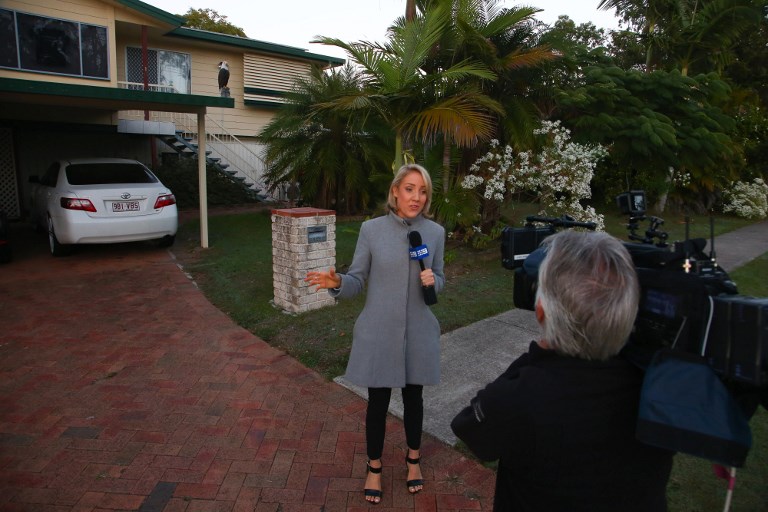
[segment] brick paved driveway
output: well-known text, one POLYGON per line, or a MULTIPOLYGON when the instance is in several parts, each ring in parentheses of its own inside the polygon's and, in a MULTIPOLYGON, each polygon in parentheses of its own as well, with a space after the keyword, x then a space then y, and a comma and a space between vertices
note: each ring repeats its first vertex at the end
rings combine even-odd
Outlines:
MULTIPOLYGON (((361 492, 365 468, 364 417, 365 402, 344 388, 331 383, 233 323, 209 303, 177 265, 169 251, 142 244, 85 247, 66 259, 47 255, 44 236, 25 231, 16 242, 14 262, 0 267, 0 511, 339 511, 366 508, 361 492)), ((494 474, 427 435, 423 447, 426 490, 413 498, 406 490, 402 423, 391 417, 384 458, 384 500, 375 510, 491 510, 494 474)))

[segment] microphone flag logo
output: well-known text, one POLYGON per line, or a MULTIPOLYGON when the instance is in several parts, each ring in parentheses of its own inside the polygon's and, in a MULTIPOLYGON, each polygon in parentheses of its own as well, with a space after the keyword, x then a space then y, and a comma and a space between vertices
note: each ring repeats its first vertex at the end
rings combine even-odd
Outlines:
POLYGON ((409 250, 410 260, 420 260, 424 259, 429 256, 429 252, 426 245, 420 245, 409 250))

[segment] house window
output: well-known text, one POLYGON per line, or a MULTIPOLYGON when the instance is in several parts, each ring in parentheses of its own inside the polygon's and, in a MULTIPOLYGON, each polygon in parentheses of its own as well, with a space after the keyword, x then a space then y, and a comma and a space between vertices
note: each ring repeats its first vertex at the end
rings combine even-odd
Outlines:
POLYGON ((51 18, 4 9, 0 9, 0 67, 47 73, 93 78, 109 79, 108 43, 106 27, 59 19, 51 18))
MULTIPOLYGON (((191 92, 191 59, 189 54, 163 50, 147 49, 148 69, 148 81, 151 90, 156 90, 162 92, 172 92, 188 94, 191 92)), ((135 88, 143 88, 144 79, 142 72, 142 53, 141 48, 133 47, 126 47, 126 71, 127 81, 131 84, 135 84, 135 88)))

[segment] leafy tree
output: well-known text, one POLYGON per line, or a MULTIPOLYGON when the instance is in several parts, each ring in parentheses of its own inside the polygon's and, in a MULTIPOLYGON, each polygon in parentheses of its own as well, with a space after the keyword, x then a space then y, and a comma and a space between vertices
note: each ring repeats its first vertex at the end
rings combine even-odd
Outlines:
POLYGON ((185 25, 190 28, 194 28, 219 33, 243 37, 247 37, 243 29, 227 21, 227 16, 221 15, 216 11, 208 8, 200 9, 195 9, 190 7, 186 13, 180 16, 186 20, 185 25))
POLYGON ((691 9, 680 14, 667 29, 670 60, 676 64, 683 74, 687 75, 690 71, 696 73, 715 71, 721 74, 726 65, 734 60, 736 45, 741 35, 753 32, 759 23, 761 13, 754 7, 755 0, 712 0, 708 1, 695 2, 691 9), (673 35, 679 29, 679 34, 673 35))
POLYGON ((629 69, 644 70, 645 59, 646 53, 641 36, 637 33, 630 30, 619 30, 612 31, 610 37, 611 41, 608 48, 613 64, 614 65, 623 69, 629 69))
MULTIPOLYGON (((766 46, 760 42, 765 40, 766 15, 768 11, 766 0, 601 0, 599 7, 605 9, 613 8, 629 26, 639 31, 635 40, 646 47, 645 70, 679 70, 683 76, 715 72, 721 77, 728 76, 733 79, 728 101, 719 102, 723 114, 739 121, 740 136, 730 138, 737 143, 735 151, 747 155, 747 167, 741 166, 740 172, 754 173, 753 169, 766 159, 766 154, 759 155, 759 147, 765 147, 764 141, 757 144, 742 135, 755 131, 753 126, 765 126, 765 120, 749 126, 743 121, 761 110, 753 95, 766 90, 764 77, 766 68, 766 46)), ((629 33, 618 41, 622 63, 630 62, 634 44, 629 33)), ((709 172, 695 167, 681 172, 691 174, 694 185, 709 191, 712 181, 707 179, 697 184, 697 177, 705 175, 709 172)), ((659 198, 659 206, 663 206, 667 196, 662 192, 659 198)), ((734 167, 727 167, 728 172, 734 172, 734 167)), ((669 180, 667 186, 674 183, 669 180)))
POLYGON ((502 113, 495 113, 496 123, 495 137, 505 141, 511 141, 517 145, 530 145, 532 141, 532 131, 538 125, 539 115, 536 109, 536 100, 539 95, 549 93, 551 85, 536 80, 546 64, 557 59, 557 55, 548 43, 540 41, 535 31, 534 15, 539 9, 527 7, 516 7, 499 9, 497 1, 486 1, 486 13, 474 14, 470 8, 464 15, 457 15, 455 24, 458 37, 452 48, 448 47, 448 53, 455 53, 458 58, 474 58, 480 60, 494 72, 498 78, 493 81, 486 81, 481 84, 485 93, 503 107, 502 113))
POLYGON ((567 15, 560 15, 554 25, 547 30, 542 40, 557 50, 568 54, 575 53, 587 53, 593 50, 597 50, 607 46, 609 35, 606 29, 596 27, 593 23, 589 22, 577 25, 567 15))
MULTIPOLYGON (((576 25, 568 16, 560 16, 553 26, 543 29, 540 37, 541 43, 550 47, 560 57, 545 65, 542 79, 553 88, 571 89, 582 85, 584 80, 584 71, 588 66, 605 65, 612 63, 608 50, 608 36, 604 28, 597 28, 593 23, 587 23, 576 25)), ((553 103, 549 102, 540 104, 542 114, 546 117, 552 114, 553 103)))
POLYGON ((746 163, 746 167, 740 176, 743 181, 752 178, 763 178, 768 180, 768 117, 765 107, 761 107, 758 100, 751 98, 736 97, 740 101, 736 107, 737 111, 735 118, 737 125, 738 139, 743 147, 746 163))
POLYGON ((272 190, 285 183, 299 183, 305 200, 319 207, 336 209, 349 214, 369 209, 374 201, 382 197, 391 178, 389 170, 391 139, 381 139, 389 133, 376 117, 348 116, 345 110, 318 107, 339 98, 360 94, 362 81, 354 67, 348 66, 326 72, 315 69, 310 77, 299 81, 292 92, 286 97, 287 102, 259 135, 258 140, 267 146, 265 180, 272 190))
POLYGON ((694 205, 698 211, 709 209, 715 201, 715 190, 736 178, 743 165, 742 149, 734 137, 735 122, 719 107, 727 102, 731 88, 715 74, 686 77, 677 71, 645 73, 613 67, 594 67, 585 72, 585 86, 569 91, 559 91, 557 98, 562 118, 581 140, 609 147, 611 168, 623 170, 624 176, 609 172, 601 177, 601 192, 608 198, 629 187, 642 187, 660 199, 670 186, 670 171, 691 174, 690 183, 686 189, 676 191, 678 199, 694 205))
POLYGON ((635 31, 640 33, 646 49, 645 68, 650 71, 656 58, 655 52, 661 44, 660 40, 663 33, 664 20, 673 17, 675 12, 679 11, 687 0, 600 0, 598 8, 604 10, 615 9, 617 17, 635 31))
POLYGON ((598 7, 605 10, 614 9, 625 22, 639 31, 646 47, 646 70, 661 69, 679 69, 683 75, 713 71, 721 72, 724 67, 734 59, 740 35, 754 31, 761 18, 760 5, 765 6, 765 0, 601 0, 598 7))

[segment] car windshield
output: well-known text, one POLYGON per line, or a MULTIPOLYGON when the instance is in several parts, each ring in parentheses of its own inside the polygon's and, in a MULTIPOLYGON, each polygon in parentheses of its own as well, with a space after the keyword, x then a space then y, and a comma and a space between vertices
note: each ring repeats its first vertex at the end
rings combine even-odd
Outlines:
POLYGON ((89 163, 87 164, 75 164, 69 165, 66 169, 67 180, 70 184, 75 185, 112 184, 139 183, 155 183, 159 180, 146 169, 146 168, 139 164, 129 163, 89 163))

